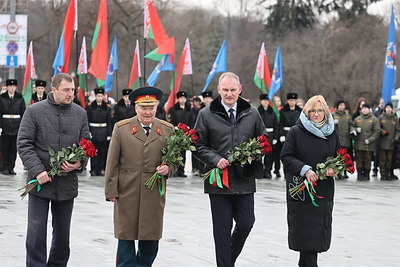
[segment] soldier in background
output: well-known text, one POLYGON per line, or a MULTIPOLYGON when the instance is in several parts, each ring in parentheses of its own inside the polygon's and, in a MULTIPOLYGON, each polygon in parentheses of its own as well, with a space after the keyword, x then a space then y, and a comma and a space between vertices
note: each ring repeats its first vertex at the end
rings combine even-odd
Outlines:
MULTIPOLYGON (((296 105, 296 102, 298 97, 298 93, 287 93, 287 102, 282 108, 279 112, 280 112, 280 117, 279 130, 280 132, 277 146, 280 152, 285 141, 288 133, 291 127, 296 124, 302 110, 301 108, 296 105)), ((280 165, 275 164, 275 169, 274 173, 275 173, 277 177, 281 177, 279 170, 280 170, 280 165)))
MULTIPOLYGON (((176 93, 177 103, 169 110, 170 122, 172 124, 176 127, 180 122, 189 126, 190 122, 191 107, 187 100, 187 93, 184 91, 180 91, 176 93)), ((188 176, 184 174, 184 166, 180 165, 175 176, 178 177, 186 177, 188 176)), ((182 151, 183 163, 185 163, 186 159, 186 151, 182 151)))
POLYGON ((213 100, 213 92, 211 91, 206 91, 202 93, 203 101, 203 102, 206 107, 210 105, 210 104, 213 100))
POLYGON ((1 121, 0 125, 2 138, 3 170, 3 174, 8 175, 17 175, 14 171, 15 163, 17 155, 17 146, 16 142, 19 128, 21 120, 26 108, 24 99, 22 95, 16 92, 17 86, 17 80, 13 79, 7 79, 6 82, 7 88, 7 92, 0 95, 0 111, 1 121))
POLYGON ((124 119, 130 118, 135 116, 136 112, 133 104, 130 100, 129 97, 130 93, 134 90, 130 89, 123 89, 122 92, 122 98, 118 101, 116 105, 114 105, 114 123, 115 123, 124 119))
MULTIPOLYGON (((192 101, 192 105, 190 117, 189 126, 192 130, 193 129, 199 112, 204 106, 200 98, 196 96, 197 97, 193 97, 192 101)), ((200 174, 203 174, 203 169, 205 169, 201 166, 204 165, 195 157, 193 153, 192 154, 191 158, 192 160, 192 173, 196 176, 200 176, 200 174)))
MULTIPOLYGON (((335 126, 335 129, 339 137, 341 149, 342 148, 347 149, 345 150, 349 152, 349 150, 351 146, 351 137, 350 132, 352 124, 352 122, 351 115, 345 110, 346 106, 346 102, 343 100, 337 100, 335 109, 332 113, 333 118, 335 126)), ((344 174, 340 176, 339 175, 339 179, 347 179, 348 177, 347 173, 345 171, 344 174)))
MULTIPOLYGON (((262 94, 259 96, 260 100, 260 104, 258 110, 266 128, 269 137, 272 142, 272 146, 277 144, 278 123, 276 115, 271 106, 270 101, 267 94, 262 94)), ((271 179, 272 177, 271 173, 273 160, 273 153, 265 154, 264 156, 263 178, 271 179)))
POLYGON ((89 129, 92 136, 92 141, 97 150, 97 155, 90 159, 91 163, 91 169, 90 174, 93 176, 104 176, 105 164, 109 142, 111 138, 112 127, 111 118, 111 109, 109 105, 104 102, 104 88, 94 88, 95 96, 95 100, 88 105, 87 110, 88 119, 89 125, 89 129))
POLYGON ((35 83, 35 91, 32 95, 32 102, 35 103, 40 101, 43 100, 47 99, 47 95, 45 91, 47 82, 43 80, 36 80, 35 83))

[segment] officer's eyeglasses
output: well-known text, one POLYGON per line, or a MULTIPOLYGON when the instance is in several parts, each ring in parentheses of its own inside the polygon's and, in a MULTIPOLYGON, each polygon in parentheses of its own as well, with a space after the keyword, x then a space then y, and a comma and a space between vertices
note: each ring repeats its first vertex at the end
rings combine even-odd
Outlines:
POLYGON ((311 110, 307 111, 311 114, 315 114, 318 113, 319 114, 324 113, 324 110, 322 109, 319 109, 315 110, 311 110))

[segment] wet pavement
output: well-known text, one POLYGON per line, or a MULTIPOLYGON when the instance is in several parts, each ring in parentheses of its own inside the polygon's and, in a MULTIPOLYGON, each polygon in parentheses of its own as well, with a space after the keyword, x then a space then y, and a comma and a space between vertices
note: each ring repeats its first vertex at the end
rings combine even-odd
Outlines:
MULTIPOLYGON (((351 175, 350 179, 336 182, 336 188, 332 243, 329 251, 319 255, 319 267, 331 267, 351 266, 355 267, 400 266, 399 246, 400 236, 400 181, 380 181, 378 177, 366 182, 357 182, 355 175, 351 175)), ((170 178, 168 185, 163 237, 160 242, 160 249, 154 267, 161 266, 215 266, 215 260, 208 195, 203 193, 203 182, 201 178, 190 174, 190 161, 186 168, 187 178, 170 178)), ((71 254, 69 266, 114 266, 117 240, 113 238, 112 205, 104 200, 103 177, 92 177, 86 171, 80 178, 80 189, 73 213, 71 235, 71 254)), ((284 267, 297 266, 298 253, 288 249, 284 179, 273 177, 272 180, 258 180, 255 198, 256 222, 236 265, 240 267, 263 266, 284 267)), ((27 208, 27 199, 20 200, 17 189, 25 184, 25 172, 19 161, 16 168, 17 176, 0 175, 0 266, 25 266, 25 243, 27 208)), ((51 229, 49 220, 48 237, 50 243, 51 229)), ((399 170, 394 172, 399 176, 399 170)))

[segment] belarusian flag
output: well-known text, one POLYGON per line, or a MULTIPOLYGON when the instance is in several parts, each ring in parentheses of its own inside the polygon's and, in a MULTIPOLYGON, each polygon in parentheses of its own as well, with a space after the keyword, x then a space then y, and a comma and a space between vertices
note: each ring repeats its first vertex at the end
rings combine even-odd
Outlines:
POLYGON ((77 73, 79 77, 79 83, 78 92, 83 109, 84 108, 86 107, 85 99, 86 87, 86 76, 88 72, 87 63, 86 42, 85 35, 83 38, 79 59, 78 64, 77 73))
POLYGON ((150 19, 149 8, 149 4, 152 3, 152 0, 144 0, 144 38, 149 38, 153 39, 154 38, 152 34, 151 30, 149 29, 151 24, 150 19), (150 30, 150 33, 149 31, 150 30))
POLYGON ((34 61, 33 52, 33 43, 31 40, 28 50, 26 65, 25 73, 24 75, 23 92, 22 92, 26 107, 27 106, 29 106, 32 98, 32 88, 33 80, 37 78, 34 61))
POLYGON ((170 85, 171 91, 168 100, 165 105, 165 110, 168 114, 170 108, 174 106, 176 99, 176 94, 179 90, 182 77, 182 75, 188 75, 192 74, 192 69, 189 40, 187 39, 180 58, 173 78, 170 85))
POLYGON ((141 86, 140 82, 141 72, 140 64, 139 45, 139 41, 137 40, 132 64, 128 88, 135 89, 139 88, 141 86))
POLYGON ((270 75, 266 53, 265 48, 265 43, 262 43, 262 44, 259 55, 255 73, 254 78, 254 82, 256 85, 262 92, 267 93, 270 87, 271 80, 270 75))
POLYGON ((97 78, 97 83, 99 87, 104 85, 106 80, 108 65, 108 43, 107 8, 107 4, 106 0, 100 0, 99 10, 96 25, 92 41, 91 46, 93 50, 91 56, 90 66, 88 70, 93 76, 97 78))

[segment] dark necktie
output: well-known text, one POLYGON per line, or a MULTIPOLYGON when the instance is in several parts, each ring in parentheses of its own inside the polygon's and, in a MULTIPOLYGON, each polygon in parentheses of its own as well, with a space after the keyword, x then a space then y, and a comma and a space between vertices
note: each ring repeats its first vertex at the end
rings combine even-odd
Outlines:
POLYGON ((145 126, 143 127, 146 131, 146 136, 148 136, 150 132, 149 132, 151 128, 149 126, 145 126))
POLYGON ((234 109, 230 109, 228 110, 229 112, 229 118, 232 124, 234 125, 236 120, 235 121, 234 109))

